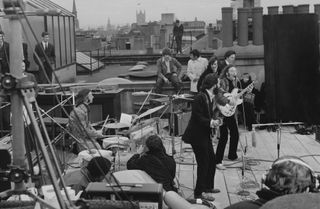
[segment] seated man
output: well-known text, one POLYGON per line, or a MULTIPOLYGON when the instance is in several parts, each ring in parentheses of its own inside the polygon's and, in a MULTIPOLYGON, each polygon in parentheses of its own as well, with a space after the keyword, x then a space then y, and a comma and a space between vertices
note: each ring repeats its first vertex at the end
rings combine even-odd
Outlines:
POLYGON ((167 154, 161 139, 158 135, 151 135, 146 141, 146 145, 138 150, 138 154, 133 155, 127 162, 127 169, 137 169, 145 171, 149 175, 158 183, 162 183, 164 190, 169 191, 177 191, 174 185, 174 180, 176 172, 176 164, 172 156, 170 156, 167 154))
POLYGON ((180 72, 182 67, 181 65, 175 58, 171 57, 171 52, 169 48, 164 48, 162 52, 162 57, 157 60, 157 67, 158 71, 157 73, 158 75, 156 83, 155 92, 157 93, 161 93, 164 83, 168 83, 171 82, 173 87, 175 88, 176 93, 178 93, 181 87, 181 84, 179 78, 180 72))
POLYGON ((99 182, 103 180, 109 171, 111 166, 111 162, 107 159, 103 157, 95 157, 90 160, 90 161, 87 166, 77 170, 69 172, 63 177, 65 182, 67 186, 69 186, 74 190, 75 190, 76 195, 79 191, 83 191, 87 186, 90 182, 99 182))
POLYGON ((77 143, 78 147, 78 152, 88 149, 101 149, 100 145, 96 141, 92 141, 98 139, 105 138, 105 136, 99 133, 94 129, 89 121, 89 104, 92 103, 94 97, 93 96, 91 90, 84 88, 79 91, 75 98, 75 107, 70 114, 68 127, 73 136, 77 138, 80 143, 77 143))
POLYGON ((275 198, 283 195, 299 193, 311 192, 315 190, 315 179, 314 172, 309 165, 308 166, 305 162, 298 158, 293 156, 285 156, 278 159, 273 163, 271 168, 262 180, 262 184, 263 184, 268 188, 263 188, 256 193, 258 196, 260 198, 254 201, 248 200, 236 203, 226 208, 227 209, 252 209, 259 208, 267 202, 275 198))

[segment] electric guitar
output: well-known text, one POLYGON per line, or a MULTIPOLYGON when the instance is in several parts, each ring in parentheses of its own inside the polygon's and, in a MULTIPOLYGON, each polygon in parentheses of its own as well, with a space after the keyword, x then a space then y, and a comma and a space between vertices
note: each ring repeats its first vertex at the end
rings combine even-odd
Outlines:
POLYGON ((241 99, 242 95, 247 92, 252 90, 253 88, 253 82, 244 89, 240 92, 238 94, 239 89, 238 88, 234 88, 231 93, 226 93, 223 95, 229 99, 233 99, 235 102, 235 104, 233 105, 227 104, 223 106, 221 105, 217 105, 220 111, 224 116, 228 117, 232 116, 235 112, 236 111, 236 107, 243 102, 243 99, 241 99))

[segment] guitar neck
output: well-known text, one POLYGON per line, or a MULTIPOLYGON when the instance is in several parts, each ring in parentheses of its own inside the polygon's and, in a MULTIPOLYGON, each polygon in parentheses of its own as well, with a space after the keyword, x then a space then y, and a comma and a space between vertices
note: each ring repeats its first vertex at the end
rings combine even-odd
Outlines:
POLYGON ((253 83, 253 82, 250 84, 244 89, 239 93, 238 92, 238 97, 240 97, 245 93, 249 90, 248 89, 252 87, 253 83))

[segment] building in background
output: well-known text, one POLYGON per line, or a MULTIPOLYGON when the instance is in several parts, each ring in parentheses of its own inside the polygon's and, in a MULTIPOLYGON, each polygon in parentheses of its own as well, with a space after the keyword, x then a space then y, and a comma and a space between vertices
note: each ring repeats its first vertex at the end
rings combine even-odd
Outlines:
POLYGON ((175 14, 173 13, 162 13, 161 16, 161 25, 173 25, 173 24, 175 20, 175 14))
POLYGON ((140 9, 139 13, 137 10, 136 13, 136 22, 139 26, 140 25, 146 24, 146 14, 145 10, 143 13, 140 9))
POLYGON ((77 12, 75 0, 73 0, 73 5, 72 14, 74 15, 75 23, 75 30, 79 30, 79 21, 77 16, 77 12))

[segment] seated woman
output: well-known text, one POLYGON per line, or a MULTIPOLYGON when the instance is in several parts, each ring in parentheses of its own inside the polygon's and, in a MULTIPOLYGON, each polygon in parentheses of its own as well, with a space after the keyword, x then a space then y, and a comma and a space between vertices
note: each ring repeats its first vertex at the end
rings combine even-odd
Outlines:
POLYGON ((147 139, 144 148, 137 152, 140 154, 135 154, 128 160, 127 165, 127 169, 137 169, 145 171, 149 175, 158 183, 162 183, 164 190, 169 191, 177 191, 174 185, 174 180, 176 172, 176 164, 172 156, 170 156, 166 153, 165 148, 160 137, 156 135, 152 135, 147 139))
POLYGON ((94 129, 89 121, 89 104, 92 103, 94 97, 93 96, 91 90, 84 88, 79 91, 75 98, 75 107, 70 114, 68 127, 73 136, 79 140, 77 144, 78 152, 88 149, 101 149, 100 145, 99 145, 96 140, 106 137, 99 133, 94 129))
POLYGON ((95 157, 90 160, 90 161, 87 166, 77 170, 69 172, 63 177, 65 182, 67 186, 69 186, 74 190, 76 194, 79 192, 84 190, 90 182, 99 182, 103 180, 108 173, 111 167, 111 162, 107 159, 103 157, 95 157))

